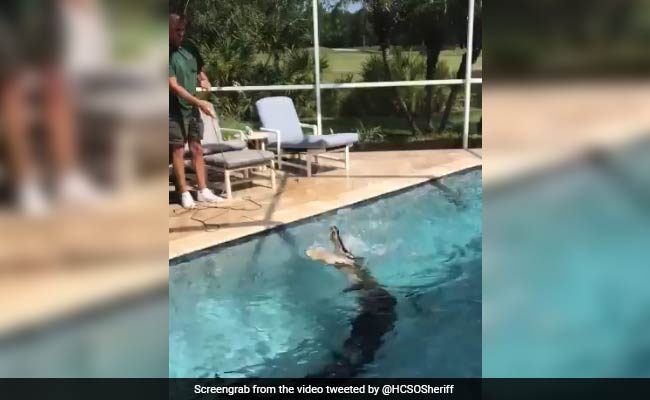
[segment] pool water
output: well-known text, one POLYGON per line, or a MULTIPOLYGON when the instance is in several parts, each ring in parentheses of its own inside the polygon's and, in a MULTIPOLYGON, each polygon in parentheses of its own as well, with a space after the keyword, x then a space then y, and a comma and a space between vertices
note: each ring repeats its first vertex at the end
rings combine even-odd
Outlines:
POLYGON ((350 284, 341 271, 306 258, 303 250, 316 246, 331 248, 328 227, 338 225, 345 244, 352 253, 366 259, 365 264, 379 283, 395 297, 397 318, 393 330, 385 334, 372 362, 366 365, 360 377, 479 377, 481 373, 482 191, 480 170, 471 170, 356 206, 342 209, 232 245, 223 246, 172 261, 170 272, 170 377, 302 377, 315 372, 334 361, 350 334, 351 324, 359 310, 358 291, 343 292, 350 284))
POLYGON ((484 284, 484 376, 491 378, 545 378, 650 377, 650 267, 650 141, 646 141, 578 160, 534 176, 526 177, 501 188, 490 188, 485 199, 485 244, 490 250, 485 256, 486 273, 484 284))

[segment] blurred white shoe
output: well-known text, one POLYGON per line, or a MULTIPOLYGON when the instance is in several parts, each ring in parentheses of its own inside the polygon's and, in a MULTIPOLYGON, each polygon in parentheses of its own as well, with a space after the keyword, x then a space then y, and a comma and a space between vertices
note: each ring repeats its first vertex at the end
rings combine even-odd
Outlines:
POLYGON ((196 207, 195 203, 189 191, 186 191, 181 194, 181 204, 184 209, 192 209, 196 207))
POLYGON ((36 180, 31 180, 19 185, 17 192, 17 197, 18 205, 21 211, 28 216, 39 217, 47 215, 50 210, 50 206, 47 200, 44 192, 36 180))
POLYGON ((197 200, 200 202, 206 202, 210 203, 223 202, 224 200, 223 198, 216 195, 209 189, 208 188, 204 188, 198 192, 197 200))
POLYGON ((70 205, 93 205, 99 203, 104 196, 102 195, 100 191, 88 178, 78 171, 74 171, 63 175, 59 180, 57 190, 58 198, 62 203, 70 205))

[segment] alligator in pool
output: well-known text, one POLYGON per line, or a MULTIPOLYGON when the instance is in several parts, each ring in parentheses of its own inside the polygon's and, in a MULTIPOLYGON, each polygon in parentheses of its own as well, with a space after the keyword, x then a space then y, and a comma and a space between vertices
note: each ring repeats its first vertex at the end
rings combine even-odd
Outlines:
POLYGON ((307 256, 313 259, 335 267, 347 275, 351 285, 345 292, 353 291, 358 294, 359 313, 352 322, 351 334, 345 342, 341 353, 337 354, 334 361, 317 372, 306 377, 311 378, 351 378, 364 371, 365 366, 373 362, 376 354, 383 342, 383 336, 393 330, 396 319, 396 300, 394 296, 380 285, 373 277, 368 269, 363 266, 362 259, 353 256, 347 249, 341 239, 337 227, 332 227, 330 238, 334 245, 335 251, 331 252, 322 248, 310 249, 305 252, 307 256))

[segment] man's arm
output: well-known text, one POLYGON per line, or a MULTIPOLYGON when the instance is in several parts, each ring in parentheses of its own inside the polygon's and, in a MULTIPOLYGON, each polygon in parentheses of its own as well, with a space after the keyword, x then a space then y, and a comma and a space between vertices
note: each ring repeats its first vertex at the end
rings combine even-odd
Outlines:
POLYGON ((201 88, 210 90, 209 89, 211 88, 211 84, 207 75, 203 70, 201 70, 198 75, 199 85, 201 88))
POLYGON ((215 117, 212 105, 208 102, 200 100, 191 94, 184 88, 180 85, 179 85, 175 76, 169 76, 169 90, 177 96, 183 99, 192 105, 199 108, 202 112, 210 116, 215 117))

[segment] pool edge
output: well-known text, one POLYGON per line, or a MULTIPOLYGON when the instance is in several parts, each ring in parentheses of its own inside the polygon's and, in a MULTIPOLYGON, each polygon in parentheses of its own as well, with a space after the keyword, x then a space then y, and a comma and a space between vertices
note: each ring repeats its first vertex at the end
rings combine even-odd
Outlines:
POLYGON ((169 258, 169 268, 173 267, 179 264, 185 263, 201 257, 220 248, 226 248, 231 247, 275 233, 285 231, 293 226, 307 222, 311 220, 324 217, 335 213, 344 208, 356 208, 375 201, 396 196, 407 191, 429 184, 433 182, 447 177, 469 173, 478 170, 482 170, 482 165, 475 165, 463 168, 410 185, 393 190, 388 191, 379 195, 367 198, 335 208, 317 213, 297 220, 271 227, 236 238, 228 240, 200 249, 195 250, 169 258))

